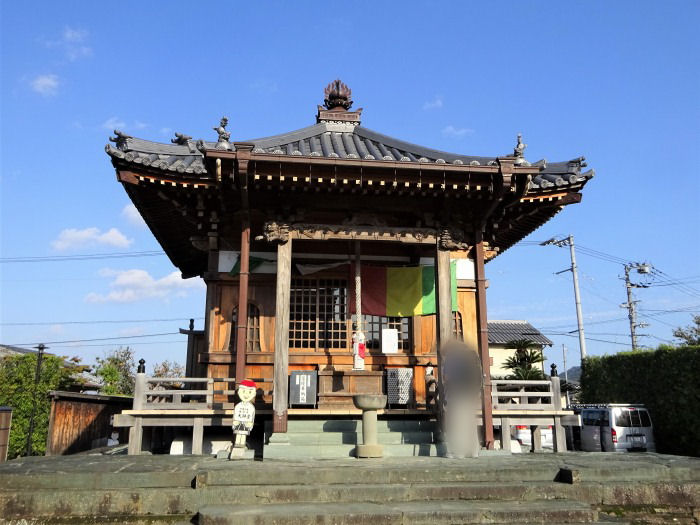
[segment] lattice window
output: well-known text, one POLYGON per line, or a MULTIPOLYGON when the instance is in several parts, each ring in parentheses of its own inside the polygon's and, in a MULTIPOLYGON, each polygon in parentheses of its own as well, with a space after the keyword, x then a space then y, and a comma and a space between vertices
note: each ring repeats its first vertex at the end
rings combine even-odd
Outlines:
MULTIPOLYGON (((247 332, 247 352, 261 352, 260 335, 260 309, 254 304, 249 302, 248 307, 247 332)), ((232 326, 229 348, 231 352, 236 353, 238 318, 238 310, 236 305, 233 310, 231 328, 232 326)))
POLYGON ((290 297, 290 319, 289 340, 290 348, 310 349, 319 351, 337 348, 348 348, 349 344, 347 316, 347 281, 340 279, 293 279, 291 284, 290 297))
POLYGON ((409 317, 387 317, 372 315, 362 315, 363 320, 362 329, 365 335, 367 348, 371 350, 377 350, 381 351, 382 345, 381 337, 382 333, 382 329, 389 328, 397 329, 398 333, 398 349, 402 351, 410 351, 411 347, 411 327, 412 319, 409 317))
POLYGON ((462 341, 464 340, 463 329, 462 316, 459 311, 455 311, 452 316, 453 334, 457 340, 462 341))

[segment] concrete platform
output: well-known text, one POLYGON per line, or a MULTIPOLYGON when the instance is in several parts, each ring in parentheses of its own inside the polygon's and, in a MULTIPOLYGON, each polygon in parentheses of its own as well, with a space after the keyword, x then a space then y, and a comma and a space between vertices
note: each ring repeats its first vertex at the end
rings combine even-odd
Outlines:
POLYGON ((580 523, 606 519, 607 513, 617 519, 630 513, 638 523, 693 523, 700 503, 700 459, 648 454, 567 453, 493 456, 462 460, 428 457, 294 461, 275 460, 232 462, 201 456, 73 456, 17 459, 0 465, 0 520, 1 524, 41 523, 341 523, 580 523))

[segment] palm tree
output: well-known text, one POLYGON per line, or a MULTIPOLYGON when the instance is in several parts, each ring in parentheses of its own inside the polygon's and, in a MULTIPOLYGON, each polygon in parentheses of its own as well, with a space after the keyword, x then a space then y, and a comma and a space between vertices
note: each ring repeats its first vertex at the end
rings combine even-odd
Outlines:
POLYGON ((515 354, 505 361, 504 368, 511 370, 513 372, 506 379, 521 380, 540 380, 545 378, 541 368, 542 367, 534 366, 544 362, 544 358, 541 346, 528 339, 516 339, 508 342, 505 346, 515 348, 515 354))

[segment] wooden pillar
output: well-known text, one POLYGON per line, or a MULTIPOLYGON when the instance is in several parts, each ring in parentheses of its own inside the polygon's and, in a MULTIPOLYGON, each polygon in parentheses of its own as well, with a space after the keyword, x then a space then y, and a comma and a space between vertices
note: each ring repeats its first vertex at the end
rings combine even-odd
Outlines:
POLYGON ((486 295, 486 283, 484 265, 483 233, 478 229, 475 235, 474 257, 476 282, 478 345, 484 379, 482 398, 482 409, 484 440, 484 444, 487 449, 493 449, 494 442, 492 409, 490 361, 487 322, 486 295))
POLYGON ((237 385, 246 378, 246 359, 248 323, 248 298, 249 266, 250 240, 250 226, 247 215, 243 215, 241 222, 241 244, 239 265, 240 269, 239 276, 239 290, 236 341, 236 353, 235 376, 237 385))
POLYGON ((290 238, 278 244, 277 251, 276 305, 275 314, 274 359, 273 406, 273 433, 287 433, 288 382, 289 338, 290 296, 291 280, 291 264, 292 242, 290 238))
POLYGON ((437 321, 438 349, 452 338, 452 302, 451 283, 450 250, 441 249, 438 243, 436 258, 436 268, 437 294, 437 321))

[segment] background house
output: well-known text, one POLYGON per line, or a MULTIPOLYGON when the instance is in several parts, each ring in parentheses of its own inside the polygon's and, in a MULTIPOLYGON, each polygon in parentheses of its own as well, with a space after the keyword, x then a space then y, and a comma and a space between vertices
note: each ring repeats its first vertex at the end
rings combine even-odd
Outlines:
MULTIPOLYGON (((505 376, 511 373, 508 369, 504 368, 505 361, 510 357, 514 355, 515 349, 508 344, 513 341, 527 339, 538 345, 542 350, 546 346, 552 346, 553 342, 540 332, 528 322, 524 320, 490 320, 488 323, 488 329, 489 349, 491 360, 491 376, 505 376)), ((542 371, 545 372, 544 363, 541 363, 542 371)))

